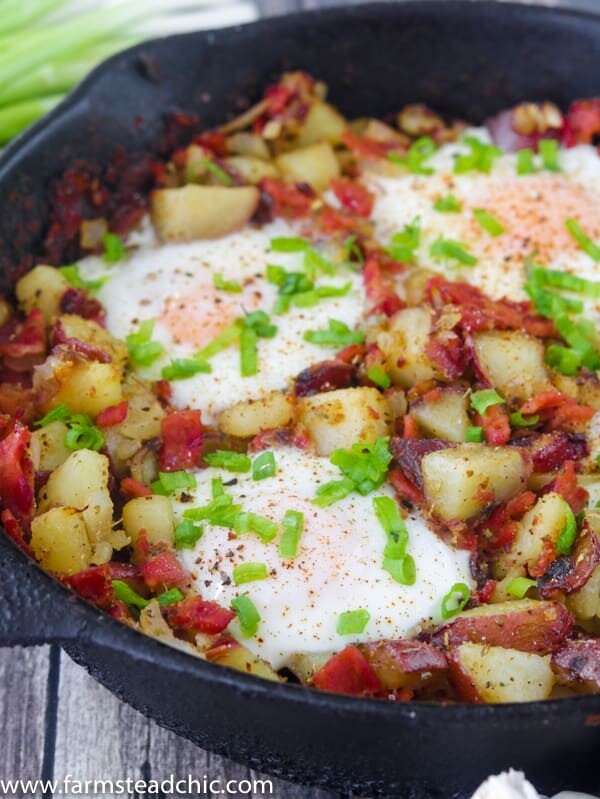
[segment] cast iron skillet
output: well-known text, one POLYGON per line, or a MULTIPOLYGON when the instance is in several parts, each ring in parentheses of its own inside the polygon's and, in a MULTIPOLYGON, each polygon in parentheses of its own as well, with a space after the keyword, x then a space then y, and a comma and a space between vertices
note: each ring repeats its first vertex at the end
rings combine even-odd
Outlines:
MULTIPOLYGON (((330 98, 349 115, 384 115, 411 101, 425 101, 437 109, 475 121, 522 99, 551 99, 563 105, 578 97, 600 94, 600 17, 492 2, 411 2, 399 5, 375 5, 301 14, 214 33, 197 33, 144 44, 110 60, 93 74, 56 112, 13 145, 0 165, 0 258, 5 286, 15 277, 12 264, 20 251, 36 248, 48 214, 47 182, 79 156, 106 162, 118 143, 131 150, 147 151, 161 129, 163 111, 174 108, 200 113, 205 126, 217 124, 234 111, 239 98, 256 99, 258 91, 285 69, 302 68, 330 84, 330 98)), ((0 642, 8 645, 59 642, 74 659, 123 700, 201 746, 288 779, 325 786, 340 792, 418 798, 467 797, 488 774, 511 766, 524 769, 542 791, 550 794, 566 787, 595 792, 599 790, 600 696, 509 706, 444 706, 384 703, 324 694, 296 686, 274 684, 194 659, 135 632, 74 597, 20 553, 0 533, 0 642)))

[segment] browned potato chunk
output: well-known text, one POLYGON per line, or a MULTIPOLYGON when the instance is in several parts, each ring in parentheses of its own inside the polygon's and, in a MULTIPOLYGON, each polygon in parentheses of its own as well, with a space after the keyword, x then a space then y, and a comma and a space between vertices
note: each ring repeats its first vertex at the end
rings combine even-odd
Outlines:
POLYGON ((523 487, 526 477, 525 461, 516 449, 508 447, 492 448, 482 444, 463 444, 456 447, 430 452, 424 456, 421 465, 425 495, 434 514, 446 520, 466 520, 478 514, 492 502, 502 502, 514 495, 523 487))
POLYGON ((262 430, 272 429, 286 426, 293 420, 295 413, 295 398, 278 392, 274 392, 263 398, 241 402, 222 412, 219 419, 219 428, 225 433, 236 437, 245 438, 255 436, 262 430))
POLYGON ((66 461, 72 451, 65 446, 64 441, 68 428, 63 422, 55 421, 32 433, 32 441, 31 450, 36 470, 45 471, 53 471, 66 461))
POLYGON ((115 364, 123 366, 128 362, 128 351, 125 343, 117 339, 93 320, 89 320, 77 315, 63 314, 58 320, 67 339, 72 338, 83 342, 106 353, 115 364))
POLYGON ((433 686, 442 682, 446 674, 448 665, 444 654, 439 650, 425 643, 414 640, 386 640, 362 645, 358 647, 375 672, 383 688, 392 691, 402 688, 418 689, 433 686))
POLYGON ((196 239, 211 239, 220 238, 234 232, 243 226, 253 215, 258 205, 260 194, 258 189, 253 186, 234 187, 214 186, 203 186, 191 184, 183 187, 157 190, 152 195, 151 215, 157 236, 161 241, 190 241, 196 239))
POLYGON ((163 542, 169 545, 174 545, 174 536, 175 522, 171 502, 167 496, 156 495, 135 498, 126 503, 122 511, 123 525, 132 542, 136 542, 141 531, 145 531, 150 544, 155 544, 163 542))
POLYGON ((76 355, 61 353, 48 357, 45 363, 35 369, 33 380, 37 395, 37 400, 40 410, 45 413, 61 404, 66 404, 72 413, 85 413, 95 418, 105 408, 118 404, 122 401, 122 371, 115 363, 102 363, 98 361, 91 361, 76 355))
POLYGON ((449 648, 457 646, 464 642, 479 643, 541 654, 547 654, 557 649, 570 633, 572 626, 572 617, 568 610, 559 602, 545 602, 528 599, 523 599, 496 604, 484 605, 462 612, 435 632, 433 640, 437 644, 449 648))
POLYGON ((469 424, 468 409, 468 398, 465 391, 453 389, 442 390, 438 398, 421 400, 411 404, 410 412, 426 435, 435 438, 459 443, 465 441, 467 428, 469 424))
POLYGON ((318 143, 281 154, 275 160, 276 165, 284 178, 289 181, 309 183, 317 191, 323 191, 328 187, 331 179, 340 176, 340 168, 334 152, 330 144, 324 143, 318 143))
POLYGON ((515 399, 523 402, 542 392, 553 389, 545 368, 543 344, 539 340, 519 331, 488 331, 477 333, 474 337, 474 348, 478 363, 483 373, 498 392, 508 400, 515 399))
POLYGON ((600 639, 585 639, 568 641, 565 646, 552 656, 552 666, 560 684, 572 687, 578 692, 600 694, 600 639))
POLYGON ((226 163, 230 166, 246 181, 250 183, 258 183, 264 178, 275 178, 279 177, 279 172, 276 166, 271 162, 262 159, 249 156, 231 156, 226 159, 226 163))
POLYGON ((582 588, 567 597, 567 604, 578 619, 585 620, 589 620, 600 616, 600 565, 594 571, 591 576, 582 588))
POLYGON ((376 343, 385 355, 388 371, 393 382, 404 388, 409 388, 421 382, 439 377, 438 370, 425 353, 431 330, 431 312, 425 308, 406 308, 395 314, 390 321, 388 329, 379 333, 376 338, 376 343))
POLYGON ((323 101, 318 100, 312 103, 304 120, 297 139, 297 147, 303 147, 320 142, 328 142, 335 145, 340 143, 342 133, 347 129, 347 122, 334 107, 323 101))
POLYGON ((233 134, 227 140, 228 150, 232 155, 248 156, 268 161, 271 157, 270 151, 268 145, 260 135, 243 131, 233 134))
POLYGON ((269 665, 255 655, 246 647, 228 635, 223 635, 216 641, 214 645, 205 652, 206 659, 212 662, 261 677, 268 680, 280 682, 281 678, 277 674, 269 665))
POLYGON ((314 443, 317 454, 328 455, 338 448, 350 448, 356 441, 373 442, 379 437, 389 434, 392 421, 391 409, 384 396, 374 388, 362 387, 336 390, 303 398, 298 401, 299 421, 306 429, 314 443))
POLYGON ((17 283, 15 291, 20 307, 27 313, 34 308, 38 308, 42 311, 46 324, 50 324, 60 312, 60 302, 62 295, 72 286, 57 268, 45 265, 38 265, 24 275, 17 283))
POLYGON ((503 648, 474 643, 464 643, 452 652, 450 659, 450 675, 458 695, 462 700, 478 703, 483 702, 494 703, 538 701, 550 697, 555 680, 550 663, 550 657, 503 648))
POLYGON ((92 548, 88 539, 86 526, 83 515, 77 509, 70 507, 52 508, 33 519, 31 527, 31 547, 36 558, 44 569, 66 575, 72 575, 89 567, 92 561, 92 548))

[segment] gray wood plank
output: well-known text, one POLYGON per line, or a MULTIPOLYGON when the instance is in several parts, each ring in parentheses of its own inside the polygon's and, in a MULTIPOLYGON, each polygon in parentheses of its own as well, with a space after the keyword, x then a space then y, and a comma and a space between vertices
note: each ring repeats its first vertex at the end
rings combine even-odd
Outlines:
POLYGON ((49 647, 27 648, 0 648, 0 705, 2 717, 2 745, 0 749, 0 775, 6 779, 38 779, 42 773, 46 716, 46 703, 49 661, 49 647))
MULTIPOLYGON (((187 780, 188 775, 201 781, 205 775, 224 784, 226 780, 273 779, 273 796, 283 799, 331 799, 334 795, 267 777, 231 761, 203 751, 188 741, 160 727, 120 701, 98 684, 80 667, 63 654, 61 664, 54 773, 54 778, 60 780, 69 774, 81 780, 139 778, 162 781, 170 778, 187 780)), ((223 794, 216 792, 205 794, 215 799, 223 794)), ((244 794, 259 797, 263 793, 244 794)))

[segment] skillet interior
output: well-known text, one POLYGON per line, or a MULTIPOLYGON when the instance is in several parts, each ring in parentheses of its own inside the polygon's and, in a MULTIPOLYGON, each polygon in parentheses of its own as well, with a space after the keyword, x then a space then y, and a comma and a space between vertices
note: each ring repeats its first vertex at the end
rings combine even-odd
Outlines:
MULTIPOLYGON (((214 125, 257 96, 261 88, 287 68, 303 68, 329 83, 332 101, 348 115, 384 115, 408 102, 424 101, 440 110, 476 121, 521 99, 551 99, 565 106, 571 98, 600 94, 600 18, 507 4, 436 1, 348 8, 275 19, 228 31, 192 34, 143 45, 113 59, 94 73, 55 114, 10 148, 0 164, 0 282, 9 290, 24 256, 37 248, 48 216, 47 182, 78 157, 106 163, 117 145, 140 152, 150 152, 161 133, 164 110, 177 109, 199 113, 205 126, 214 125)), ((8 643, 61 640, 68 652, 121 698, 203 746, 288 778, 324 785, 348 793, 427 797, 466 797, 487 774, 511 766, 524 768, 542 791, 551 793, 567 786, 597 792, 600 780, 593 756, 600 742, 600 697, 518 706, 490 707, 399 705, 329 696, 294 686, 277 686, 188 658, 130 630, 71 597, 1 538, 1 567, 4 601, 0 606, 0 639, 8 643)))

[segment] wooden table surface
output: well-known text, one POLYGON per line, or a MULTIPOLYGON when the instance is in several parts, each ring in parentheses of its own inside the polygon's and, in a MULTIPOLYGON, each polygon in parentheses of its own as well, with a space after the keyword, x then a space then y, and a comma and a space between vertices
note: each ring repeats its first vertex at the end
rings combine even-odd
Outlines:
MULTIPOLYGON (((25 649, 0 649, 0 706, 2 713, 0 755, 0 779, 61 779, 69 774, 81 780, 137 778, 162 780, 173 775, 177 778, 209 776, 213 779, 243 779, 261 776, 243 766, 201 750, 189 742, 162 728, 117 699, 95 681, 55 645, 25 649)), ((335 0, 257 0, 259 12, 265 15, 335 4, 335 0)), ((333 794, 273 779, 273 796, 279 799, 335 799, 333 794)), ((598 8, 598 0, 538 0, 543 4, 598 8)), ((134 799, 145 799, 144 795, 133 794, 134 799)))

